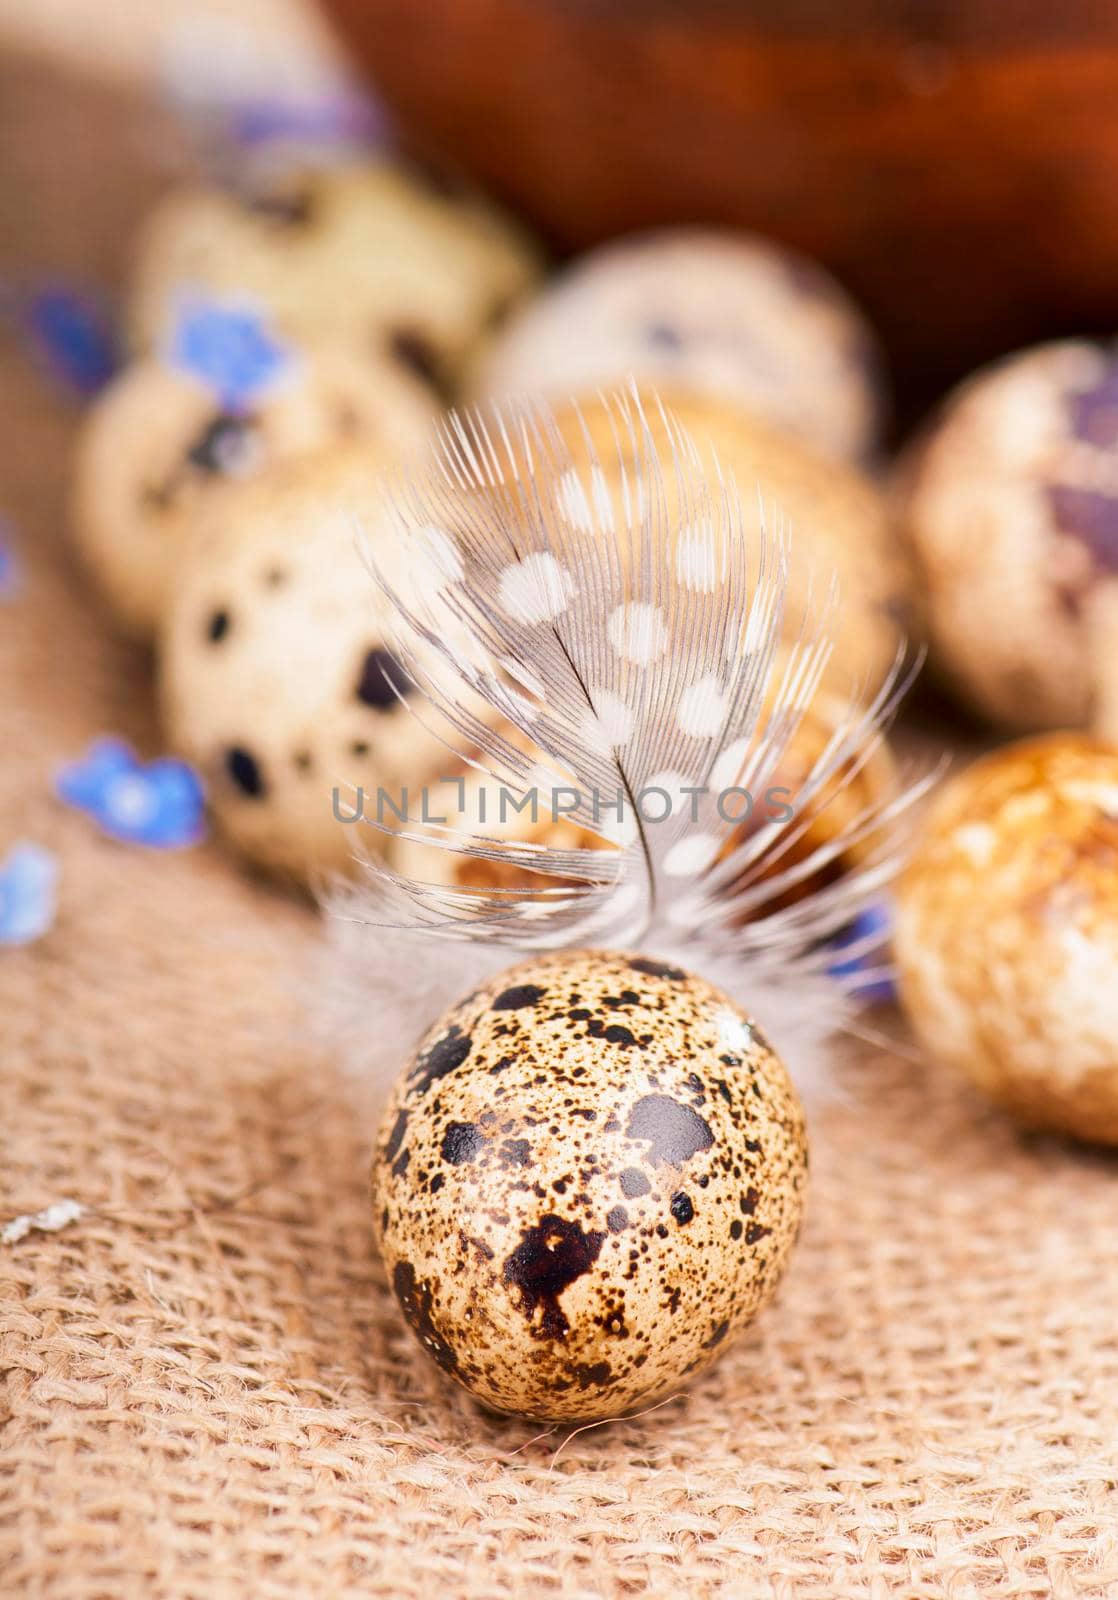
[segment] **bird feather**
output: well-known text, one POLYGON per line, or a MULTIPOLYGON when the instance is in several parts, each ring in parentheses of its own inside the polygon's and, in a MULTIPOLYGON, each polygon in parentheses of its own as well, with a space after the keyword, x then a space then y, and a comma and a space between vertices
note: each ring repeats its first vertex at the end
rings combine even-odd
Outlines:
MULTIPOLYGON (((371 950, 372 928, 391 930, 394 950, 442 948, 427 970, 442 1006, 503 957, 556 946, 615 946, 678 962, 719 983, 781 1043, 782 1026, 805 1037, 787 1048, 803 1078, 823 1039, 851 1014, 852 996, 826 971, 834 956, 828 943, 887 883, 898 862, 898 822, 926 784, 918 783, 859 808, 831 838, 803 853, 808 825, 874 759, 908 680, 900 647, 894 672, 871 696, 852 683, 833 731, 787 810, 744 827, 728 796, 765 794, 827 671, 841 598, 832 574, 813 574, 798 611, 789 604, 790 565, 801 558, 779 516, 763 505, 760 525, 743 514, 743 486, 659 404, 634 388, 602 398, 596 428, 574 407, 565 428, 542 401, 448 415, 427 461, 392 485, 386 505, 364 531, 365 554, 410 692, 398 691, 411 716, 457 732, 460 761, 489 794, 554 815, 557 791, 576 845, 526 838, 522 830, 409 818, 394 842, 450 854, 456 872, 403 873, 369 854, 361 882, 334 893, 334 1011, 353 1022, 386 985, 371 950), (840 875, 827 870, 857 842, 862 866, 840 875)), ((392 1041, 396 1065, 412 1040, 392 1041)), ((433 1020, 425 1006, 411 1034, 433 1020)))

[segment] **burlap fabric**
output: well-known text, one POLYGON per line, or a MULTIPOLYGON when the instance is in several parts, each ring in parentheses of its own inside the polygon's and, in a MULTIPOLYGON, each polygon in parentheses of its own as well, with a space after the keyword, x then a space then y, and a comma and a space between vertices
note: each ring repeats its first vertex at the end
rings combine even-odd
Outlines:
POLYGON ((0 1220, 68 1195, 90 1209, 67 1231, 0 1248, 0 1593, 25 1600, 344 1600, 351 1596, 767 1596, 813 1600, 892 1596, 1104 1596, 1118 1592, 1118 1294, 1115 1283, 1118 1188, 1113 1160, 1022 1137, 958 1086, 888 1050, 861 1049, 839 1072, 846 1097, 815 1116, 809 1225, 775 1305, 708 1376, 654 1414, 571 1436, 485 1415, 423 1360, 401 1321, 373 1253, 364 1169, 368 1136, 343 1070, 309 1040, 299 997, 318 929, 310 909, 245 875, 217 845, 166 857, 112 845, 49 797, 52 768, 106 730, 157 750, 145 659, 115 643, 71 567, 62 542, 63 474, 75 415, 9 347, 0 361, 2 508, 17 530, 25 593, 0 610, 0 850, 21 835, 50 843, 63 858, 61 917, 47 940, 25 951, 0 951, 0 1220))

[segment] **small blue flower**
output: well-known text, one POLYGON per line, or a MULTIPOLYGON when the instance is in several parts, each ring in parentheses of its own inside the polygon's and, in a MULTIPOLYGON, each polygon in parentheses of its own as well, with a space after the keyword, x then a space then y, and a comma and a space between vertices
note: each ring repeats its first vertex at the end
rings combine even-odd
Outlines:
POLYGON ((25 309, 25 322, 29 335, 49 369, 61 382, 82 396, 94 395, 110 380, 119 365, 115 335, 104 308, 91 294, 63 285, 49 285, 33 296, 25 309))
POLYGON ((290 363, 289 351, 271 335, 264 317, 257 310, 244 306, 223 305, 191 299, 181 305, 171 339, 169 355, 171 365, 205 383, 228 411, 239 410, 283 376, 290 363))
POLYGON ((90 815, 108 835, 121 841, 161 849, 183 848, 198 843, 204 835, 204 792, 199 776, 186 762, 172 758, 160 758, 145 764, 139 761, 130 747, 122 740, 106 738, 94 742, 83 759, 64 768, 56 780, 58 798, 90 815))
POLYGON ((850 994, 870 1004, 886 1003, 896 998, 895 984, 889 970, 891 961, 890 946, 892 927, 892 911, 888 901, 877 901, 865 907, 831 942, 835 953, 846 951, 851 953, 834 961, 828 968, 829 976, 841 981, 850 994), (860 982, 859 974, 866 974, 860 982))
POLYGON ((14 946, 27 944, 43 936, 52 926, 56 912, 57 860, 52 853, 35 843, 21 842, 14 845, 0 866, 0 945, 14 946))

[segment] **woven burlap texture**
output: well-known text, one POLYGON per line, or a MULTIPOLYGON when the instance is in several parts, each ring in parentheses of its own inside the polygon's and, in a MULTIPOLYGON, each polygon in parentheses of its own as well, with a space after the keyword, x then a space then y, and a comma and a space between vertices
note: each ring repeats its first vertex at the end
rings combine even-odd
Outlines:
POLYGON ((166 857, 113 845, 50 798, 51 771, 98 733, 117 730, 155 751, 147 661, 114 641, 63 550, 62 479, 74 418, 9 352, 3 367, 4 495, 25 571, 24 592, 0 613, 0 847, 26 836, 56 847, 64 863, 59 924, 38 947, 0 953, 0 1215, 10 1217, 68 1195, 90 1208, 70 1229, 0 1249, 0 1593, 31 1600, 314 1600, 318 1597, 657 1596, 1081 1596, 1118 1592, 1118 1324, 1114 1261, 1118 1190, 1112 1161, 1021 1136, 957 1085, 888 1051, 865 1049, 840 1072, 845 1096, 813 1118, 813 1185, 807 1229, 776 1303, 709 1375, 655 1414, 568 1437, 484 1414, 421 1358, 387 1290, 372 1247, 365 1169, 368 1134, 343 1071, 310 1040, 299 999, 319 930, 312 910, 245 875, 217 844, 166 857))

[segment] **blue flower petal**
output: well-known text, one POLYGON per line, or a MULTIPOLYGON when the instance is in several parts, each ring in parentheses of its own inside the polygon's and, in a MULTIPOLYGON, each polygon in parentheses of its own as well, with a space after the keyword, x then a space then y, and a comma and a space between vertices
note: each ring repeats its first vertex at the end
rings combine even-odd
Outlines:
POLYGON ((65 285, 49 285, 33 296, 25 311, 25 322, 29 335, 54 376, 82 396, 94 395, 110 380, 119 365, 115 335, 103 306, 92 295, 65 285))
POLYGON ((66 765, 57 776, 56 791, 62 800, 81 809, 90 809, 99 805, 106 786, 115 777, 131 770, 137 762, 135 756, 127 742, 114 738, 103 738, 93 742, 83 760, 66 765))
POLYGON ((169 363, 207 385, 226 409, 235 410, 246 405, 283 376, 290 364, 289 351, 270 333, 265 318, 252 307, 227 305, 192 299, 181 304, 170 342, 169 363))
POLYGON ((14 846, 0 867, 0 944, 12 946, 27 944, 43 936, 51 927, 55 918, 58 865, 54 855, 39 845, 22 841, 14 846))
POLYGON ((89 814, 107 835, 121 841, 161 849, 182 848, 199 842, 204 836, 204 790, 199 776, 188 764, 174 758, 159 758, 145 765, 124 742, 114 739, 96 740, 82 760, 63 769, 57 780, 57 793, 63 801, 89 814))
POLYGON ((828 968, 828 975, 841 982, 848 992, 870 1004, 884 1003, 896 999, 896 987, 890 972, 890 946, 892 927, 892 910, 888 901, 878 901, 866 906, 831 943, 837 957, 828 968))

